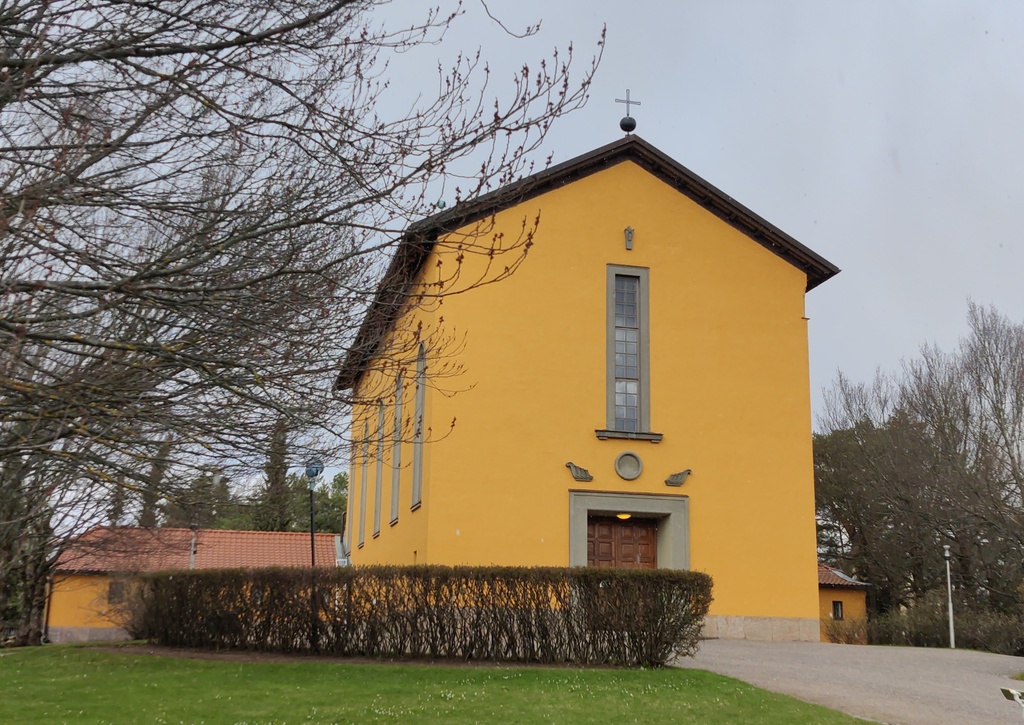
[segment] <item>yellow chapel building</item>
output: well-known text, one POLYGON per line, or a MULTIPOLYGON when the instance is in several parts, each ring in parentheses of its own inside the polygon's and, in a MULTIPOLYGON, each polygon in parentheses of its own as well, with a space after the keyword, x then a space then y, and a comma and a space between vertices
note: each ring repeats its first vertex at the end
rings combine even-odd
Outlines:
POLYGON ((836 267, 637 136, 624 138, 412 225, 401 241, 336 381, 337 392, 354 403, 347 542, 352 563, 683 568, 706 571, 714 578, 714 599, 704 634, 713 637, 818 641, 819 616, 807 329, 803 295, 839 272, 836 267))

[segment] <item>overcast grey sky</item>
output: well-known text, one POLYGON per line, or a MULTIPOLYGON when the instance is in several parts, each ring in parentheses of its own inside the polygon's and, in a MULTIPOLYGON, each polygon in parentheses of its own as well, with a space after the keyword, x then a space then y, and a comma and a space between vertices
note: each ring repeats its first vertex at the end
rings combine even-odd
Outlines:
MULTIPOLYGON (((959 2, 925 0, 899 2, 747 1, 658 2, 594 0, 490 0, 490 11, 513 29, 542 19, 541 33, 528 41, 511 40, 486 16, 480 3, 468 0, 467 12, 443 43, 430 51, 441 57, 482 46, 499 93, 515 68, 573 40, 580 59, 591 56, 602 26, 607 24, 607 47, 586 108, 556 123, 544 146, 557 163, 618 138, 625 88, 643 105, 633 111, 639 135, 844 270, 807 296, 814 413, 821 412, 821 392, 840 368, 854 380, 868 380, 877 368, 894 370, 926 341, 951 349, 966 332, 966 301, 992 304, 1015 321, 1024 318, 1024 247, 1019 240, 1024 220, 1024 1, 959 2)), ((390 14, 403 15, 409 6, 392 6, 390 14)))

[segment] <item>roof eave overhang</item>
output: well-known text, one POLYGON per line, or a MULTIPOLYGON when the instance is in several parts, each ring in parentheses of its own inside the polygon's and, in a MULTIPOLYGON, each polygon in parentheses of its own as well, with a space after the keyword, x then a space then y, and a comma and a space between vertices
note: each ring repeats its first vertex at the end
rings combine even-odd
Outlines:
POLYGON ((819 583, 819 589, 844 589, 863 590, 870 589, 873 585, 866 583, 850 583, 846 584, 828 583, 819 583))

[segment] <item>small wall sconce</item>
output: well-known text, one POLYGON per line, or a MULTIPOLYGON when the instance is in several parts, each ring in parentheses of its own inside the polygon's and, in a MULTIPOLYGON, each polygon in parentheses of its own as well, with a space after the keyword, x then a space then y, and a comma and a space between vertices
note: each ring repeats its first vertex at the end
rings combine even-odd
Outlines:
POLYGON ((633 246, 634 232, 634 228, 627 226, 624 231, 625 240, 625 244, 626 250, 632 250, 633 246))

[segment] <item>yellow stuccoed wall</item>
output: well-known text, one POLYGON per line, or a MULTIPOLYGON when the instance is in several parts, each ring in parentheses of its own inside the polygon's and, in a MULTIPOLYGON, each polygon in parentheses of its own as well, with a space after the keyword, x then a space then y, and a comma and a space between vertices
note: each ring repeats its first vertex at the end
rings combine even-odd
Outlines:
MULTIPOLYGON (((427 510, 424 505, 412 510, 412 417, 413 413, 415 354, 409 362, 410 370, 406 372, 403 418, 402 451, 399 470, 401 478, 398 523, 391 525, 392 463, 392 439, 394 412, 393 377, 374 373, 363 381, 362 388, 383 386, 387 393, 386 421, 387 431, 383 456, 379 456, 376 436, 377 408, 373 405, 358 408, 353 418, 353 436, 362 436, 365 420, 369 420, 370 440, 366 449, 358 442, 353 445, 346 530, 353 564, 400 564, 404 565, 438 563, 427 558, 427 510), (379 459, 382 471, 381 535, 373 538, 373 518, 377 463, 379 459), (366 473, 365 530, 365 548, 358 547, 358 535, 363 469, 366 473)), ((424 444, 422 501, 429 501, 428 471, 433 444, 424 444)))
MULTIPOLYGON (((394 332, 399 338, 422 325, 423 334, 449 335, 454 342, 441 355, 450 368, 454 347, 463 372, 434 382, 427 396, 428 425, 437 441, 426 446, 422 509, 409 512, 412 444, 404 444, 399 524, 389 528, 390 464, 385 460, 382 534, 371 540, 375 463, 369 462, 366 546, 355 548, 361 464, 354 465, 350 527, 354 564, 383 562, 418 563, 568 565, 569 490, 580 490, 689 496, 690 568, 710 572, 715 579, 713 616, 739 618, 783 618, 810 621, 816 638, 818 618, 807 333, 803 307, 806 275, 633 163, 626 161, 498 214, 496 228, 509 243, 540 214, 540 223, 525 262, 509 279, 445 298, 439 308, 409 313, 394 332), (650 268, 651 429, 665 435, 662 442, 598 440, 594 430, 606 427, 606 280, 608 264, 650 268), (635 481, 620 480, 612 467, 617 454, 629 450, 643 458, 643 474, 635 481), (576 483, 565 466, 568 460, 589 469, 595 480, 576 483), (680 489, 665 486, 667 475, 690 467, 694 473, 680 489), (635 229, 633 250, 625 250, 623 229, 635 229)), ((424 267, 427 281, 436 276, 436 259, 450 272, 456 251, 442 248, 424 267)), ((460 279, 486 277, 481 256, 465 255, 460 279)), ((387 376, 374 372, 363 377, 360 392, 388 389, 387 376)), ((405 415, 412 417, 411 373, 406 374, 405 415)), ((374 431, 376 411, 357 410, 356 432, 368 411, 374 431)), ((432 356, 430 373, 441 367, 432 356)))
POLYGON ((56 642, 116 639, 123 639, 125 635, 117 619, 108 612, 107 597, 110 579, 105 575, 77 575, 57 574, 52 583, 47 618, 50 640, 56 642))
POLYGON ((116 626, 103 613, 106 606, 109 578, 102 575, 58 575, 53 582, 50 603, 49 621, 51 625, 89 627, 116 626))

